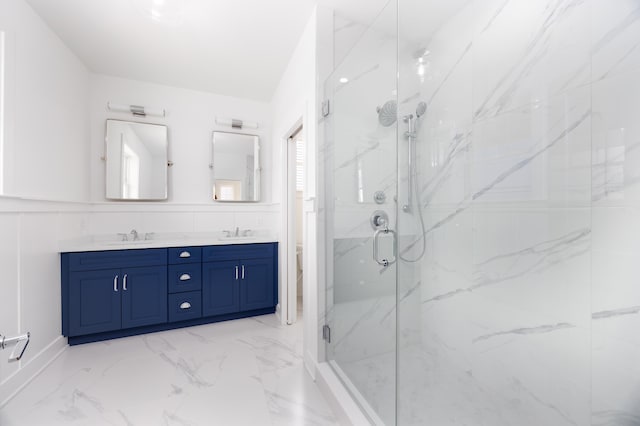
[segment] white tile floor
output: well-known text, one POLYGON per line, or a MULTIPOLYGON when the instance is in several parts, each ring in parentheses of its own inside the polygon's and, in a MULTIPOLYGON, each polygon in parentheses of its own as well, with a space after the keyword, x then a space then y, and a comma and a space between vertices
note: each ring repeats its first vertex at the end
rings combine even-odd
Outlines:
POLYGON ((169 425, 191 426, 206 425, 243 426, 278 425, 337 425, 335 417, 316 385, 304 370, 302 359, 302 322, 289 326, 279 325, 274 314, 250 318, 70 347, 18 395, 0 410, 0 426, 109 425, 136 426, 169 425))

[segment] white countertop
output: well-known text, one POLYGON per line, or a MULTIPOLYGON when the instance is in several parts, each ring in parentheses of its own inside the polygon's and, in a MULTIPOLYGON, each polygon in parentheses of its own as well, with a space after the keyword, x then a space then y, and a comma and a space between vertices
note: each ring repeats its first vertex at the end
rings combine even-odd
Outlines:
MULTIPOLYGON (((80 252, 137 249, 177 247, 223 245, 245 244, 278 242, 278 237, 267 231, 254 231, 252 236, 244 237, 225 237, 222 232, 206 233, 154 233, 146 240, 142 239, 133 241, 123 241, 115 234, 90 236, 71 240, 61 241, 59 245, 59 252, 63 253, 70 252, 80 252)), ((140 233, 141 238, 144 238, 145 233, 140 233)))

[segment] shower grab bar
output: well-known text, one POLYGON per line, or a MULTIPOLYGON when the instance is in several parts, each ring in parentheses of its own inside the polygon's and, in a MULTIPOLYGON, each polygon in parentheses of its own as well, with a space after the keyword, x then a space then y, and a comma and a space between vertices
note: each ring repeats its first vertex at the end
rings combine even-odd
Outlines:
POLYGON ((7 336, 0 335, 0 349, 5 349, 11 346, 15 345, 15 346, 9 357, 9 361, 19 361, 23 356, 30 341, 30 334, 28 331, 26 334, 10 338, 5 337, 7 336), (22 343, 23 341, 25 346, 22 346, 21 350, 19 349, 22 343), (19 350, 19 354, 17 353, 19 350))
POLYGON ((373 257, 374 261, 385 268, 395 263, 397 259, 397 248, 396 239, 397 235, 395 231, 390 229, 386 226, 382 229, 378 229, 374 232, 373 251, 373 257), (380 236, 382 234, 391 234, 393 238, 393 259, 389 260, 385 258, 379 260, 379 248, 378 248, 380 236))

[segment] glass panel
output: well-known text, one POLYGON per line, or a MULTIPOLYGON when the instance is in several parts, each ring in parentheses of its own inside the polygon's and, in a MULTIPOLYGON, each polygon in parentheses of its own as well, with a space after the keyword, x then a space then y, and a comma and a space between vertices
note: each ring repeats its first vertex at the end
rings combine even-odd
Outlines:
POLYGON ((390 2, 373 25, 358 40, 325 84, 326 97, 330 101, 331 113, 325 120, 326 155, 325 160, 327 213, 327 321, 331 329, 331 341, 326 347, 328 361, 375 424, 395 425, 396 293, 396 266, 393 262, 396 197, 397 178, 396 115, 397 72, 396 3, 390 2), (388 217, 378 233, 378 258, 392 262, 388 267, 382 266, 374 260, 374 231, 369 219, 378 210, 388 217))
MULTIPOLYGON (((414 115, 412 122, 399 121, 399 203, 410 207, 399 212, 399 254, 416 262, 398 262, 398 425, 591 425, 591 313, 590 300, 591 234, 591 55, 603 46, 591 46, 591 1, 472 0, 400 0, 399 84, 400 116, 414 115), (426 242, 426 252, 421 252, 423 234, 426 242), (415 142, 415 156, 408 155, 415 142)), ((602 418, 593 424, 633 424, 632 417, 602 418)), ((619 34, 602 32, 605 42, 619 34)))

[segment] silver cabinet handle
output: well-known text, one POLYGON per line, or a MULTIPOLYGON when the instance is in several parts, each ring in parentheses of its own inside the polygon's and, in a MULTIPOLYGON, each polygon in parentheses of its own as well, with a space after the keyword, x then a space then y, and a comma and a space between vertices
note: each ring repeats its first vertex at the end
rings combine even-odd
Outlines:
POLYGON ((118 281, 119 275, 116 275, 113 280, 113 290, 114 292, 118 292, 118 287, 117 283, 118 281))
POLYGON ((376 230, 374 234, 373 247, 373 258, 377 263, 385 268, 396 262, 396 232, 386 227, 384 229, 380 229, 376 230), (378 247, 380 234, 391 234, 393 237, 393 259, 389 260, 385 258, 379 260, 379 252, 378 247))
POLYGON ((191 308, 191 304, 188 302, 182 302, 184 303, 180 304, 180 309, 187 309, 191 308))
POLYGON ((123 290, 126 291, 127 291, 127 274, 125 274, 123 278, 123 290))
POLYGON ((236 264, 235 269, 235 279, 238 280, 239 276, 239 268, 236 264))
POLYGON ((245 280, 243 279, 245 279, 245 267, 246 266, 242 265, 241 272, 241 279, 245 280))
POLYGON ((190 252, 186 251, 184 251, 179 254, 180 259, 181 258, 190 258, 191 256, 190 252))
POLYGON ((191 279, 191 276, 189 274, 185 273, 179 277, 180 282, 181 281, 187 281, 191 279))

